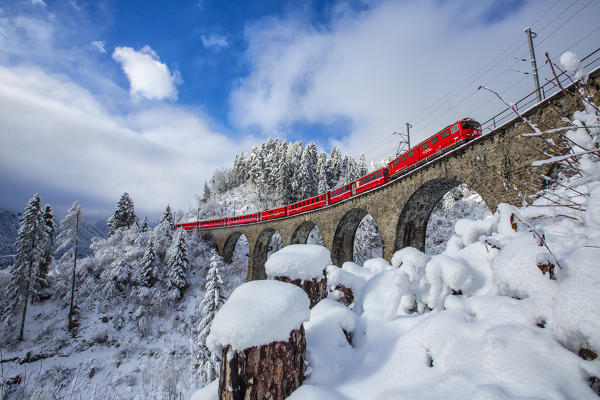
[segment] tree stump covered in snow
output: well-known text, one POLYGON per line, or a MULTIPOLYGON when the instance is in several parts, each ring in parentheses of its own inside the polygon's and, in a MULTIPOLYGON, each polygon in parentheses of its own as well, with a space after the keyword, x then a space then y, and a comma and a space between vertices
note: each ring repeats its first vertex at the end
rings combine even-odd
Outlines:
POLYGON ((318 302, 327 297, 327 280, 325 276, 320 279, 314 278, 310 280, 293 279, 283 276, 275 276, 274 279, 280 281, 293 284, 303 289, 308 296, 310 301, 310 308, 314 307, 318 302))
POLYGON ((238 287, 219 311, 213 321, 207 341, 207 345, 212 352, 223 355, 219 385, 219 398, 223 400, 244 399, 283 399, 290 395, 304 380, 306 344, 303 323, 308 320, 310 314, 308 297, 301 289, 292 284, 271 280, 250 281, 238 287))
POLYGON ((327 297, 327 279, 325 273, 325 269, 331 264, 331 260, 329 250, 323 246, 302 244, 288 246, 271 255, 265 264, 265 268, 268 278, 290 283, 302 288, 309 297, 311 308, 324 298, 327 297))
POLYGON ((305 335, 302 325, 300 328, 292 331, 288 341, 279 341, 260 346, 254 346, 241 351, 235 351, 230 344, 223 351, 223 360, 221 366, 221 378, 219 382, 219 398, 223 400, 246 399, 250 400, 273 399, 284 399, 300 386, 304 378, 305 364, 304 364, 306 348, 305 335))

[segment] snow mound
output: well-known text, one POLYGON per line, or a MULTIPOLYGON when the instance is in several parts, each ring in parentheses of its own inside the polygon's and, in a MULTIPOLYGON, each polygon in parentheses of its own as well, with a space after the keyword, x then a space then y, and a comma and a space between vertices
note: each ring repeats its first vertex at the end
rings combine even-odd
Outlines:
POLYGON ((277 341, 288 341, 291 331, 299 328, 303 323, 309 319, 309 299, 303 290, 293 284, 270 280, 248 282, 235 289, 227 301, 216 315, 211 327, 211 331, 206 341, 208 347, 213 353, 221 354, 223 348, 230 344, 234 350, 240 351, 253 346, 258 346, 277 341))
POLYGON ((323 246, 311 244, 296 244, 287 246, 273 254, 269 257, 265 264, 265 268, 268 278, 273 278, 277 276, 284 276, 291 279, 310 280, 314 278, 321 278, 326 267, 332 263, 331 260, 329 250, 323 246))

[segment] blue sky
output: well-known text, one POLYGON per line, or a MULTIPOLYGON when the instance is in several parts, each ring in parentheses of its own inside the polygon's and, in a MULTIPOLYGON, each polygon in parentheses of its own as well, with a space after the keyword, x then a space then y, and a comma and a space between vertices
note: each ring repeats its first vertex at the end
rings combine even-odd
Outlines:
POLYGON ((36 190, 61 213, 78 199, 89 216, 109 216, 122 191, 131 193, 140 215, 158 216, 167 204, 186 211, 216 167, 231 164, 234 156, 270 136, 306 142, 314 140, 321 149, 329 152, 334 145, 355 156, 364 151, 369 161, 378 161, 395 152, 397 138, 391 134, 412 122, 413 143, 433 134, 438 129, 467 115, 483 121, 501 107, 489 94, 475 91, 478 85, 487 84, 514 100, 532 90, 531 78, 518 71, 529 72, 529 64, 517 59, 529 57, 524 28, 531 25, 537 33, 536 44, 542 79, 550 77, 542 59, 546 50, 557 59, 562 51, 569 49, 583 56, 600 44, 600 2, 591 0, 517 1, 285 1, 147 1, 3 0, 0 9, 0 207, 20 210, 36 190))

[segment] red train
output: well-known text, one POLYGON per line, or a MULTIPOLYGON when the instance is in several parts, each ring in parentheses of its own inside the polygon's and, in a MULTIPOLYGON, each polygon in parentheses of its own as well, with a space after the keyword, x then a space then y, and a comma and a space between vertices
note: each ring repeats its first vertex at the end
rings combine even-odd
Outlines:
POLYGON ((273 209, 240 216, 178 224, 174 227, 187 230, 208 228, 252 223, 289 216, 333 204, 360 193, 379 187, 424 163, 440 155, 445 151, 459 144, 482 135, 481 124, 467 117, 445 128, 398 157, 389 163, 387 167, 375 171, 348 184, 325 193, 285 206, 273 209))

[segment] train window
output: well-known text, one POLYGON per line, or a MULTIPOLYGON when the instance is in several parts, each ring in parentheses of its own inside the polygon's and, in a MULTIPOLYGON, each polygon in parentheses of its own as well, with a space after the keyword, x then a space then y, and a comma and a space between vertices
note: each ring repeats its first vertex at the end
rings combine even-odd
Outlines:
MULTIPOLYGON (((400 161, 400 159, 396 159, 394 162, 394 165, 397 166, 399 165, 400 161)), ((405 159, 405 156, 404 157, 405 159)))
POLYGON ((439 141, 439 137, 438 136, 434 136, 436 137, 433 137, 430 141, 431 144, 435 144, 439 141))
POLYGON ((377 175, 378 175, 379 179, 380 178, 382 177, 382 171, 379 171, 377 175))
POLYGON ((408 153, 408 158, 412 158, 414 155, 414 151, 412 151, 408 153))
POLYGON ((366 180, 367 179, 363 178, 360 180, 360 184, 363 185, 364 185, 366 180))
POLYGON ((450 132, 448 131, 450 130, 445 129, 447 130, 444 130, 441 134, 441 138, 445 138, 448 137, 450 132))
POLYGON ((404 155, 400 157, 400 161, 402 162, 406 161, 407 156, 405 155, 404 155))
POLYGON ((371 180, 371 176, 367 176, 369 177, 366 177, 366 183, 369 183, 371 180))
POLYGON ((426 143, 423 143, 421 147, 423 151, 424 150, 427 149, 429 147, 429 143, 428 142, 424 142, 426 143))
MULTIPOLYGON (((455 124, 453 127, 452 125, 451 132, 454 133, 458 132, 459 128, 458 129, 458 124, 455 124)), ((463 128, 464 126, 465 122, 464 124, 463 122, 463 128)))

